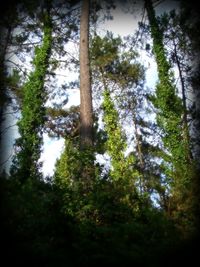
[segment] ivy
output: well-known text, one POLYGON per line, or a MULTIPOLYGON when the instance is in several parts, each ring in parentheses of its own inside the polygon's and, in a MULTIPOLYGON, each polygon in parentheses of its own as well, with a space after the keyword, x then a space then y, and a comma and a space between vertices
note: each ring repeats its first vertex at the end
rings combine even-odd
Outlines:
MULTIPOLYGON (((185 195, 190 195, 190 190, 187 184, 191 184, 192 171, 192 167, 187 159, 188 151, 185 149, 186 145, 183 135, 184 135, 183 119, 184 110, 181 98, 176 93, 176 87, 174 83, 174 79, 173 74, 170 70, 170 65, 167 60, 166 54, 163 43, 163 34, 159 27, 158 21, 150 0, 146 0, 146 7, 148 14, 150 24, 151 34, 153 41, 153 51, 157 64, 159 81, 156 86, 155 96, 152 98, 152 102, 157 109, 157 121, 158 125, 162 131, 162 140, 165 148, 171 157, 171 163, 170 167, 165 169, 166 171, 165 175, 172 178, 170 186, 171 186, 171 190, 172 198, 176 207, 174 214, 179 212, 180 204, 185 211, 185 212, 190 208, 185 198, 185 195)), ((180 219, 188 221, 187 215, 186 217, 180 219)))
POLYGON ((44 88, 45 78, 47 71, 49 59, 51 54, 52 36, 52 28, 51 19, 49 13, 47 10, 44 14, 43 23, 43 42, 41 47, 35 47, 35 56, 33 62, 34 71, 32 71, 29 75, 28 81, 23 85, 22 90, 22 105, 21 118, 18 123, 18 128, 20 136, 16 141, 17 155, 15 156, 11 170, 12 174, 20 178, 20 180, 24 180, 38 176, 40 178, 39 171, 40 166, 38 162, 40 156, 42 141, 42 127, 44 123, 45 119, 45 110, 44 103, 46 99, 46 93, 44 88))
POLYGON ((119 123, 119 118, 110 94, 106 88, 103 95, 104 98, 102 106, 104 111, 104 115, 103 119, 105 126, 105 130, 107 134, 106 149, 107 153, 111 156, 111 176, 113 180, 126 179, 129 181, 137 176, 136 172, 132 169, 135 159, 132 155, 126 158, 124 154, 127 147, 125 136, 119 123))

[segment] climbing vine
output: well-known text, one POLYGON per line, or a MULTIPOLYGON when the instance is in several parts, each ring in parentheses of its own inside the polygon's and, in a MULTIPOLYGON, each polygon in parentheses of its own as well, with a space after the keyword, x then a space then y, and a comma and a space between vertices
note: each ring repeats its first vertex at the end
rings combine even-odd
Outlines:
POLYGON ((49 5, 46 10, 43 14, 42 23, 43 21, 43 42, 41 46, 35 48, 35 56, 33 61, 34 71, 30 73, 27 81, 22 88, 22 96, 23 94, 22 105, 21 118, 18 123, 18 128, 20 136, 16 142, 17 154, 13 161, 13 165, 11 169, 11 173, 17 175, 21 180, 25 180, 28 178, 32 178, 39 174, 39 165, 38 161, 40 156, 42 141, 42 127, 44 123, 45 119, 45 110, 44 103, 46 98, 46 94, 44 86, 47 72, 49 59, 51 54, 52 38, 52 27, 51 18, 49 12, 49 5))
POLYGON ((163 43, 163 36, 162 32, 159 28, 158 22, 152 4, 151 0, 145 0, 150 26, 151 34, 153 41, 153 51, 157 64, 159 81, 157 82, 155 95, 151 99, 154 105, 157 109, 157 121, 158 125, 162 131, 162 139, 164 147, 169 156, 168 162, 164 163, 165 167, 165 175, 167 179, 171 179, 170 187, 171 189, 171 199, 173 202, 173 207, 169 205, 169 211, 172 215, 172 217, 176 219, 179 225, 182 224, 182 227, 188 226, 187 221, 190 215, 189 212, 187 219, 184 214, 189 208, 191 211, 192 199, 191 199, 190 205, 187 200, 191 195, 192 164, 189 163, 187 159, 187 153, 184 135, 183 118, 184 109, 181 98, 176 93, 176 88, 173 74, 170 70, 170 65, 167 60, 166 54, 163 43), (181 219, 183 223, 179 223, 181 219))

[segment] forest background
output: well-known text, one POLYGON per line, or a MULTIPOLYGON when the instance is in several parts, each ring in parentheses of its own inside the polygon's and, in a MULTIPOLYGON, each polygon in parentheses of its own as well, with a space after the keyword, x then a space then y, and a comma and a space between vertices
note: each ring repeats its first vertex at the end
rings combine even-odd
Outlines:
POLYGON ((199 16, 197 7, 184 1, 131 1, 65 1, 27 1, 10 2, 4 7, 1 17, 1 63, 0 67, 1 87, 1 203, 3 252, 13 257, 6 257, 7 262, 14 260, 16 264, 24 265, 63 266, 92 266, 96 263, 125 266, 131 264, 138 266, 161 266, 179 262, 197 257, 197 244, 199 233, 199 155, 200 151, 199 128, 200 124, 199 111, 200 104, 199 83, 199 16), (112 14, 117 10, 136 17, 139 21, 133 20, 133 32, 126 36, 118 36, 111 31, 102 31, 102 24, 113 20, 112 14), (58 156, 53 172, 45 176, 41 161, 45 138, 57 142, 63 139, 63 148, 50 152, 58 156), (9 115, 16 116, 18 134, 13 145, 14 153, 3 158, 6 153, 5 142, 8 131, 13 125, 4 126, 9 115), (81 98, 73 106, 69 105, 69 98, 76 92, 81 98), (146 79, 153 64, 156 68, 151 79, 146 79), (5 172, 5 164, 10 167, 10 172, 5 172))

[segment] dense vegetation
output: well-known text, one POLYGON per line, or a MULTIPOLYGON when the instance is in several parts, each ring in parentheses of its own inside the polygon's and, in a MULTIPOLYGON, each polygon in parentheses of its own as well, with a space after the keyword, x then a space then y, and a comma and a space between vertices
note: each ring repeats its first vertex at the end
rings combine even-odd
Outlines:
MULTIPOLYGON (((199 111, 199 62, 195 61, 199 53, 199 36, 198 32, 200 21, 196 10, 184 1, 178 2, 179 9, 163 12, 160 16, 156 16, 157 2, 146 0, 142 3, 143 14, 136 32, 123 38, 111 32, 100 33, 99 29, 102 22, 112 18, 112 13, 115 8, 123 8, 119 1, 108 2, 90 1, 58 1, 54 0, 34 1, 22 1, 8 3, 1 16, 1 39, 2 45, 0 56, 1 99, 0 122, 6 119, 6 103, 13 105, 13 114, 17 109, 19 138, 15 139, 15 151, 9 173, 4 171, 5 162, 1 162, 0 192, 1 198, 1 221, 2 259, 7 265, 38 266, 172 266, 197 259, 197 244, 199 239, 200 187, 199 175, 200 165, 198 159, 200 154, 198 133, 200 124, 199 111), (51 140, 64 138, 64 146, 52 176, 44 177, 40 160, 44 134, 48 134, 51 140), (140 59, 141 52, 154 59, 157 66, 158 79, 154 88, 150 88, 145 79, 147 68, 140 59), (80 73, 80 79, 59 85, 59 69, 80 73), (80 106, 65 107, 68 97, 68 91, 80 87, 80 106), (73 43, 79 48, 79 57, 67 47, 73 43)), ((128 2, 126 7, 134 8, 136 3, 128 2)), ((2 129, 1 136, 7 132, 2 129)))

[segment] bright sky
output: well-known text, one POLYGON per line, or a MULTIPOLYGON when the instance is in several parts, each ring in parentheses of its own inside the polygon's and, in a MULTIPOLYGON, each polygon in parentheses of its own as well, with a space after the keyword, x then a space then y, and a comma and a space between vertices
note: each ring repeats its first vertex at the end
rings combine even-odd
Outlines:
POLYGON ((106 20, 102 26, 105 30, 106 31, 112 31, 114 34, 119 35, 122 37, 132 33, 136 30, 138 25, 138 21, 141 20, 142 16, 142 10, 143 12, 142 6, 137 4, 134 8, 134 10, 124 8, 123 4, 118 4, 118 6, 113 10, 112 11, 113 20, 106 20))

